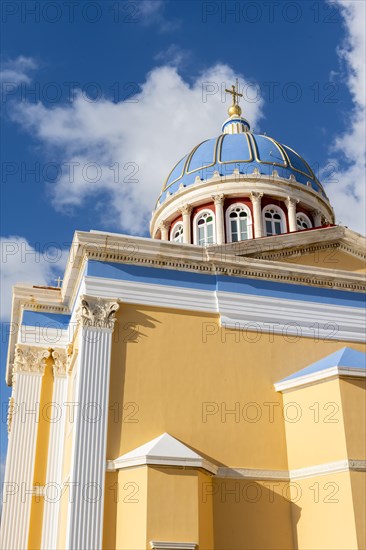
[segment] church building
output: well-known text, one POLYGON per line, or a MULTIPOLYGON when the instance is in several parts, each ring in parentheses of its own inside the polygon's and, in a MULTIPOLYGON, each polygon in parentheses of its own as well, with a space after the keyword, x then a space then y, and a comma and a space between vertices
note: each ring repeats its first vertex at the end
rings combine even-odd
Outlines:
POLYGON ((365 428, 365 237, 336 224, 331 201, 309 164, 296 151, 268 136, 253 133, 238 104, 238 85, 231 87, 232 104, 218 136, 198 144, 172 167, 151 214, 150 239, 100 231, 75 232, 61 288, 22 284, 14 286, 6 381, 12 388, 8 416, 9 439, 3 493, 0 547, 9 550, 37 549, 98 550, 349 550, 365 548, 366 433, 365 428))

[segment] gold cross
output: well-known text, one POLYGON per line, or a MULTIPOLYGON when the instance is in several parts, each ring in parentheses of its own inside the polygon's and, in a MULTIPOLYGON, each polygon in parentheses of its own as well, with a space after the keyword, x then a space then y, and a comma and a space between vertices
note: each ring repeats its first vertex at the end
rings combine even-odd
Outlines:
POLYGON ((234 85, 231 86, 231 90, 227 89, 225 89, 225 92, 231 94, 232 96, 233 102, 233 106, 236 105, 238 105, 238 97, 243 97, 243 94, 239 93, 239 90, 238 79, 236 79, 236 86, 234 85))

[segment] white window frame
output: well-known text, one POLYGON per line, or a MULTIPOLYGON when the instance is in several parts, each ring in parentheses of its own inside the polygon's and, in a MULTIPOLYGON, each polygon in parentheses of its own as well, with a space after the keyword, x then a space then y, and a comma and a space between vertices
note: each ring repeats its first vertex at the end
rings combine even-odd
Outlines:
POLYGON ((216 243, 216 219, 215 214, 212 210, 208 209, 204 209, 200 211, 194 216, 193 222, 194 244, 201 246, 199 243, 198 232, 198 222, 201 216, 202 216, 206 213, 212 216, 213 220, 212 224, 213 226, 213 239, 214 239, 212 243, 209 243, 205 242, 203 246, 214 244, 216 243))
POLYGON ((170 241, 172 242, 183 243, 183 238, 184 240, 183 233, 183 224, 182 220, 178 221, 173 225, 173 226, 170 232, 170 241), (177 227, 178 225, 182 227, 182 240, 175 240, 174 238, 174 234, 177 229, 177 227))
MULTIPOLYGON (((250 209, 245 203, 238 202, 229 206, 226 211, 226 226, 227 242, 233 242, 232 239, 231 223, 230 214, 234 209, 239 207, 243 209, 247 214, 247 218, 248 224, 247 223, 248 231, 248 240, 253 238, 253 226, 252 215, 250 209)), ((244 242, 240 240, 236 242, 244 242)))
MULTIPOLYGON (((281 219, 281 234, 287 233, 287 228, 286 217, 284 212, 282 208, 276 205, 272 204, 265 206, 262 211, 262 215, 263 227, 265 235, 266 236, 270 236, 268 235, 267 235, 266 222, 265 213, 270 210, 272 209, 276 210, 279 215, 280 213, 281 219)), ((276 234, 271 235, 274 236, 278 234, 276 234)))
MULTIPOLYGON (((297 224, 298 218, 303 217, 307 224, 308 222, 309 227, 307 228, 313 228, 313 225, 310 219, 305 213, 301 212, 297 212, 296 215, 296 224, 297 224)), ((305 228, 301 228, 297 225, 297 230, 302 231, 300 230, 305 230, 305 228)))

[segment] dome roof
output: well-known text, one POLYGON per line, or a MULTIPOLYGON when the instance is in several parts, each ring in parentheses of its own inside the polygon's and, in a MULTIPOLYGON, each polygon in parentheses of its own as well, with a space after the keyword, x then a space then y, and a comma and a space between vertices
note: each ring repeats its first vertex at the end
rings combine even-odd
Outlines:
POLYGON ((186 187, 194 184, 198 175, 202 181, 212 178, 216 171, 222 176, 232 175, 234 169, 238 169, 241 174, 252 174, 256 168, 261 175, 272 176, 273 170, 277 171, 279 177, 287 179, 294 175, 297 182, 306 186, 311 186, 313 190, 327 198, 322 186, 305 160, 291 148, 265 135, 257 135, 247 131, 240 133, 224 133, 215 138, 209 139, 199 144, 176 164, 170 173, 162 189, 158 202, 163 202, 168 194, 173 195, 182 185, 186 187))

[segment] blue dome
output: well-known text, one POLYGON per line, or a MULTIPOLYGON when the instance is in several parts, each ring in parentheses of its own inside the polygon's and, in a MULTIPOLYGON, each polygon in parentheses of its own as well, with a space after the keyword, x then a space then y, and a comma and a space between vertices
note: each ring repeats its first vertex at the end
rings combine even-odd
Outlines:
POLYGON ((221 176, 231 175, 236 167, 241 174, 252 174, 255 168, 263 175, 272 176, 273 170, 277 171, 279 177, 287 179, 293 174, 297 182, 306 186, 311 185, 312 189, 320 193, 323 197, 327 198, 322 186, 305 160, 292 149, 265 135, 256 135, 249 132, 234 134, 222 134, 218 137, 207 140, 198 145, 178 162, 168 176, 158 200, 162 202, 166 197, 167 193, 174 194, 181 185, 187 187, 195 183, 195 179, 199 176, 202 181, 211 178, 217 170, 221 176))

